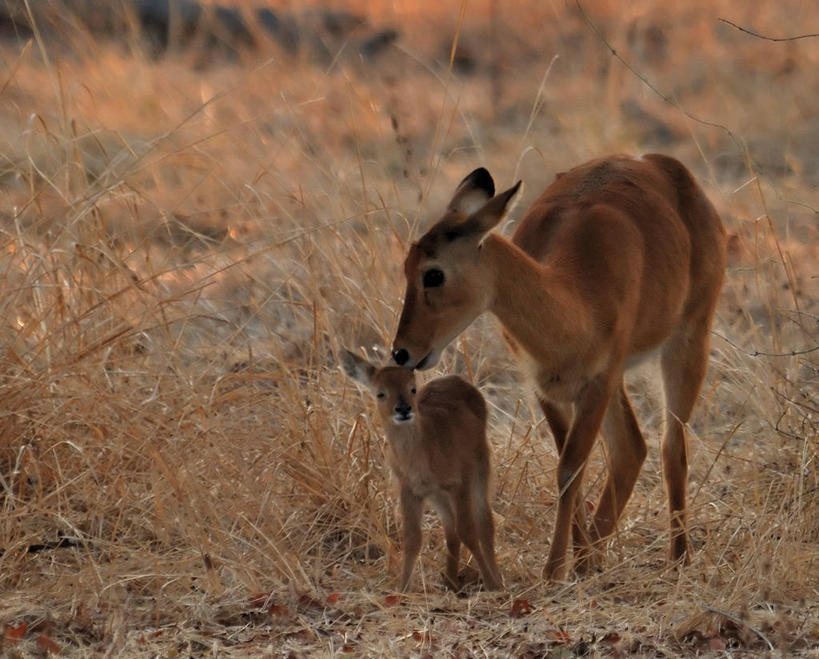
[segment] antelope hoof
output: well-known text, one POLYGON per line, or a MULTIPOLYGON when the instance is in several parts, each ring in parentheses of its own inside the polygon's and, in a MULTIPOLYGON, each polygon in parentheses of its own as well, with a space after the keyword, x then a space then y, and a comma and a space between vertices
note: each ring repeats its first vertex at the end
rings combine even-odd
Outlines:
POLYGON ((579 554, 575 562, 573 570, 575 575, 580 576, 584 576, 602 569, 603 561, 602 551, 594 549, 588 549, 579 554))
POLYGON ((553 565, 547 562, 547 563, 542 572, 542 578, 547 581, 553 583, 566 583, 566 568, 564 564, 553 565))

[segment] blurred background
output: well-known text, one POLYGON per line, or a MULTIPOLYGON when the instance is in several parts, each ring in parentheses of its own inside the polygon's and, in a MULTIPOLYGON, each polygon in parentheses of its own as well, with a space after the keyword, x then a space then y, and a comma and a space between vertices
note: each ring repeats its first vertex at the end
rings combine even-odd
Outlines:
MULTIPOLYGON (((819 77, 819 16, 813 3, 661 2, 551 1, 196 2, 192 0, 0 0, 0 488, 0 616, 5 650, 94 654, 247 653, 434 653, 542 656, 559 651, 680 653, 726 649, 807 653, 819 643, 817 472, 819 345, 819 77), (651 367, 636 374, 629 386, 650 446, 649 458, 601 574, 557 588, 539 581, 553 521, 555 455, 551 440, 489 316, 476 322, 446 354, 437 373, 459 372, 479 385, 490 403, 499 558, 508 593, 461 600, 443 592, 439 577, 441 530, 430 516, 417 591, 393 608, 383 596, 394 588, 400 547, 382 441, 369 399, 339 374, 335 356, 341 345, 371 352, 390 345, 403 295, 402 261, 410 242, 438 214, 465 173, 486 165, 502 188, 522 178, 525 193, 502 230, 508 233, 527 205, 561 171, 601 154, 659 152, 677 156, 695 173, 722 216, 730 237, 728 274, 713 333, 711 370, 690 426, 693 565, 681 575, 665 566, 666 517, 657 446, 662 395, 651 367), (511 602, 524 597, 535 612, 529 618, 510 615, 511 602)), ((595 454, 587 497, 596 500, 605 456, 595 454)))

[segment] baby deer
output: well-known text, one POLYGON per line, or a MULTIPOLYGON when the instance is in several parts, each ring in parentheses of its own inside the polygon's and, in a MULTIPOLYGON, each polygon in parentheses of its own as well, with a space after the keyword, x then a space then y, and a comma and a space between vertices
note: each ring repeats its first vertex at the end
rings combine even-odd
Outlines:
POLYGON ((370 389, 377 397, 377 408, 388 442, 391 467, 399 484, 404 546, 400 589, 406 591, 421 545, 421 523, 424 499, 429 500, 443 523, 447 549, 445 578, 452 589, 459 590, 458 560, 461 541, 469 548, 478 563, 485 588, 493 590, 501 589, 502 583, 494 552, 494 523, 488 499, 488 486, 490 475, 490 457, 486 434, 487 410, 482 394, 472 385, 457 376, 442 377, 431 381, 417 392, 414 371, 396 366, 377 367, 345 349, 341 359, 342 368, 348 376, 370 389))

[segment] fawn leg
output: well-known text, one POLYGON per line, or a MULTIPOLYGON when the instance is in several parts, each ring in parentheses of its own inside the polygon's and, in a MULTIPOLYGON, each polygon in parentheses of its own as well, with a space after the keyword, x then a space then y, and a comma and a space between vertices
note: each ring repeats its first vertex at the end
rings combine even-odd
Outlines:
POLYGON ((488 463, 480 466, 478 476, 473 482, 471 499, 473 506, 473 514, 477 529, 478 543, 483 555, 489 574, 483 575, 484 583, 487 589, 497 590, 502 588, 503 581, 496 561, 494 540, 495 530, 493 515, 488 499, 488 489, 489 467, 488 463))
POLYGON ((400 495, 400 506, 402 519, 403 537, 403 565, 400 586, 401 591, 406 591, 417 558, 420 551, 422 538, 421 524, 423 509, 423 500, 415 495, 407 488, 402 488, 400 495))
POLYGON ((455 507, 459 535, 462 541, 469 549, 477 561, 485 585, 488 590, 498 590, 501 586, 493 570, 485 556, 476 531, 476 526, 472 508, 472 498, 471 485, 467 484, 455 494, 455 507))
POLYGON ((441 491, 434 494, 431 498, 431 502, 441 520, 444 530, 447 553, 446 566, 444 575, 448 586, 453 590, 460 590, 460 584, 458 574, 458 569, 460 545, 460 540, 457 529, 454 506, 450 495, 446 492, 441 491))

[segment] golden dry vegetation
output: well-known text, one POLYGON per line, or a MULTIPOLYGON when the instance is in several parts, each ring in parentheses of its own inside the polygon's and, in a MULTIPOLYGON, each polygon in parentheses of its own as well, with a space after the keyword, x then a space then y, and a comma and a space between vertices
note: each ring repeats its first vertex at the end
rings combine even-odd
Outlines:
MULTIPOLYGON (((9 657, 61 652, 74 656, 626 656, 818 656, 819 606, 819 37, 773 42, 741 32, 720 17, 777 38, 819 31, 814 3, 662 2, 586 2, 538 1, 441 3, 379 0, 341 5, 402 32, 395 46, 369 62, 339 44, 331 61, 267 47, 233 56, 180 47, 154 59, 129 40, 102 40, 78 28, 61 38, 7 39, 0 46, 0 604, 3 650, 9 657), (554 515, 556 455, 547 428, 519 379, 493 318, 481 318, 449 349, 437 371, 463 373, 479 386, 489 401, 498 553, 506 591, 458 597, 441 587, 442 535, 431 513, 412 593, 394 597, 401 548, 391 484, 370 399, 340 374, 335 359, 341 346, 389 346, 404 290, 400 263, 410 241, 439 211, 461 177, 477 165, 489 166, 502 187, 521 177, 527 188, 504 231, 558 171, 607 152, 675 154, 695 172, 724 218, 731 237, 727 279, 713 330, 711 368, 690 427, 692 564, 683 571, 665 564, 667 514, 659 463, 659 387, 651 367, 636 373, 629 384, 650 445, 649 457, 601 572, 558 586, 541 581, 554 515)), ((594 455, 588 498, 596 498, 604 456, 594 455)))

